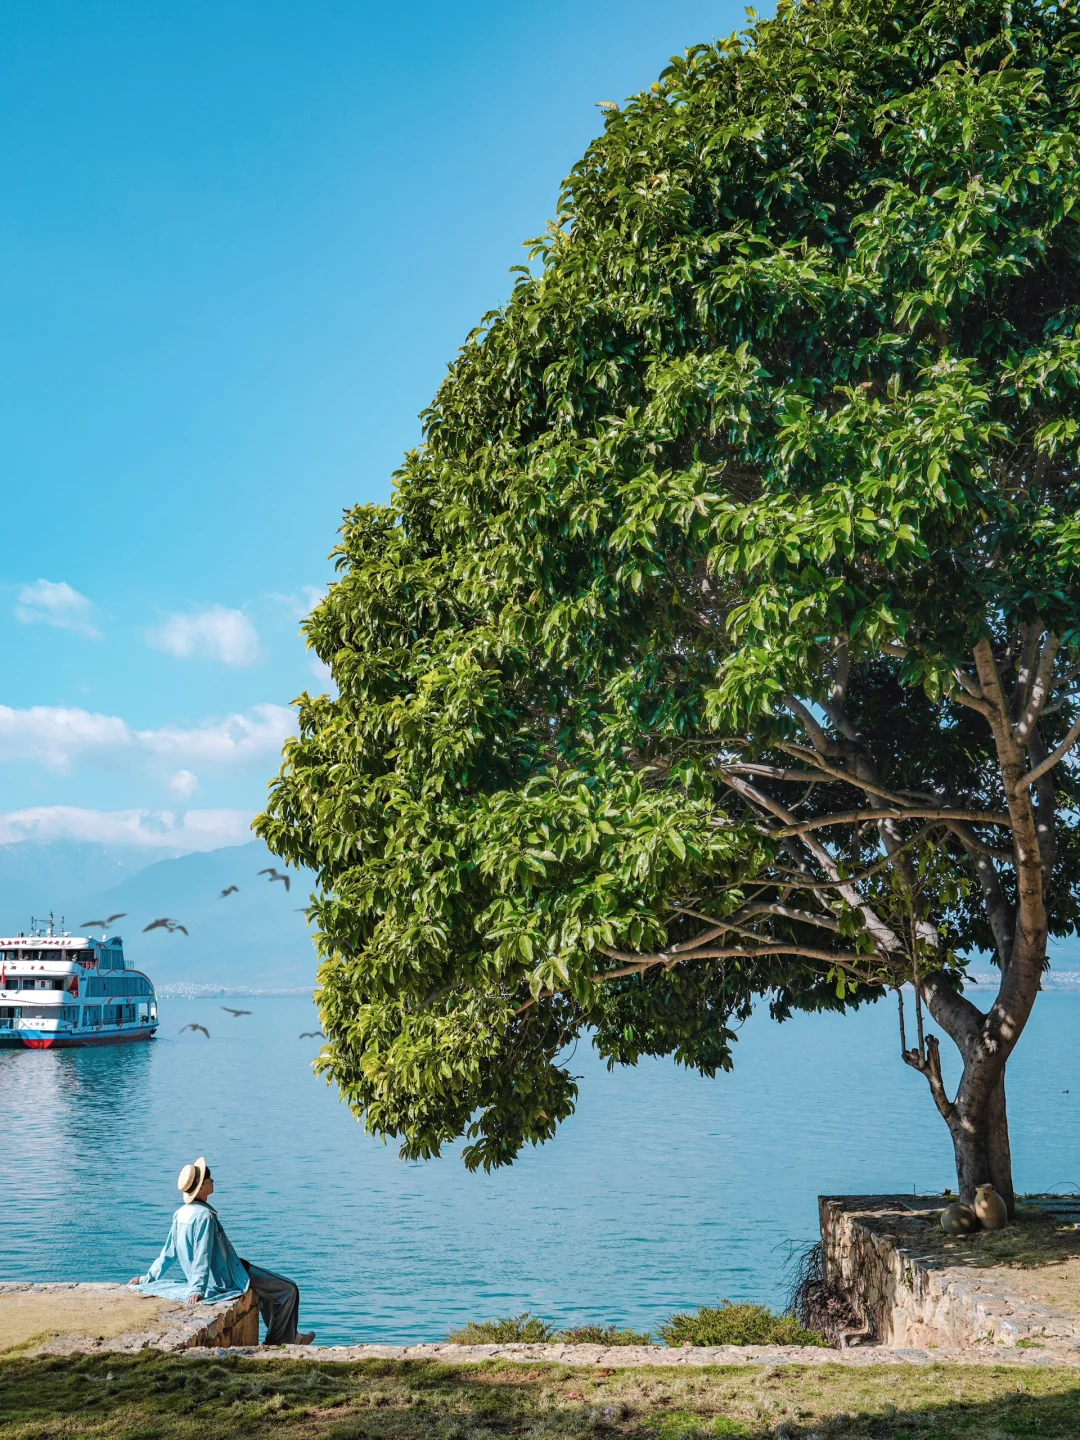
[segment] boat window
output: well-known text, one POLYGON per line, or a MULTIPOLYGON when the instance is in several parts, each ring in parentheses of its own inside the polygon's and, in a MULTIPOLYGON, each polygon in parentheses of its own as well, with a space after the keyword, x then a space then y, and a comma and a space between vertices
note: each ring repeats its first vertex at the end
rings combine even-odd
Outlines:
POLYGON ((59 1019, 63 1022, 68 1022, 74 1024, 78 1024, 79 1014, 79 1007, 76 1005, 64 1005, 59 1008, 59 1019))
POLYGON ((102 1021, 102 1007, 98 1005, 83 1006, 83 1026, 99 1025, 102 1021))

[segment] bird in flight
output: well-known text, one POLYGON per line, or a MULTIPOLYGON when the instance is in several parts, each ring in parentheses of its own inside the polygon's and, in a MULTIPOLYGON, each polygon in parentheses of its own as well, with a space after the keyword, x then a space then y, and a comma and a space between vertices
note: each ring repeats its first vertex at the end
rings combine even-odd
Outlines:
POLYGON ((298 1038, 326 1038, 323 1031, 319 1030, 314 1032, 301 1032, 298 1038))
POLYGON ((239 887, 235 885, 231 885, 221 891, 218 898, 225 898, 231 894, 238 892, 239 887))
POLYGON ((181 1028, 181 1034, 188 1030, 198 1031, 204 1034, 206 1038, 210 1038, 210 1034, 207 1028, 200 1024, 192 1023, 181 1028))
POLYGON ((235 1018, 241 1016, 253 1014, 250 1010, 240 1009, 235 1009, 228 1007, 220 1007, 226 1012, 230 1014, 235 1018))
POLYGON ((274 868, 269 868, 256 872, 260 875, 269 875, 270 879, 268 883, 280 882, 284 883, 287 893, 291 885, 291 877, 286 874, 280 873, 274 868))
POLYGON ((176 920, 166 917, 159 917, 145 927, 143 933, 147 933, 156 929, 163 928, 170 933, 179 930, 187 936, 189 933, 186 927, 176 920))
POLYGON ((126 916, 128 912, 119 912, 103 919, 89 921, 80 923, 80 929, 88 929, 106 928, 115 921, 126 916))

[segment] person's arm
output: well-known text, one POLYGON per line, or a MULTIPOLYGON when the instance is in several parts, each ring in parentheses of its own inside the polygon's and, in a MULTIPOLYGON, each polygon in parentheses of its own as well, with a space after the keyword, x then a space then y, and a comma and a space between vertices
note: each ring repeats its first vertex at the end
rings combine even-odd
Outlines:
POLYGON ((170 1229, 169 1235, 162 1250, 145 1275, 134 1278, 128 1283, 132 1284, 151 1283, 157 1281, 165 1264, 176 1256, 175 1233, 175 1224, 170 1229))
POLYGON ((196 1218, 192 1226, 192 1248, 191 1269, 186 1274, 191 1289, 188 1298, 188 1304, 195 1304, 200 1302, 208 1289, 215 1221, 210 1211, 204 1207, 200 1207, 201 1212, 196 1218))

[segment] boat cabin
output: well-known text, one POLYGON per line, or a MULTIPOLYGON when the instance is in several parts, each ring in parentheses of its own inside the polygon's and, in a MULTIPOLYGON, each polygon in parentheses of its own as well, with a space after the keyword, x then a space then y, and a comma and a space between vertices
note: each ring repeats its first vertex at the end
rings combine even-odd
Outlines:
POLYGON ((156 992, 147 976, 127 965, 120 936, 105 936, 97 940, 64 932, 58 934, 53 923, 10 938, 0 938, 0 1044, 39 1048, 133 1041, 152 1038, 158 1023, 156 992))

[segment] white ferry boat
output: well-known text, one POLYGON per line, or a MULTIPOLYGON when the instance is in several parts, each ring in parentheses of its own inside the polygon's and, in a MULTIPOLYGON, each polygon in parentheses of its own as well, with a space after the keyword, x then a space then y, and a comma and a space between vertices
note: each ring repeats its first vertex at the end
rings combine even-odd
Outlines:
POLYGON ((156 991, 147 976, 127 965, 120 936, 104 936, 98 941, 64 932, 62 919, 58 931, 51 916, 47 924, 31 921, 30 933, 0 939, 0 1047, 50 1048, 123 1043, 153 1039, 158 1023, 156 991))

